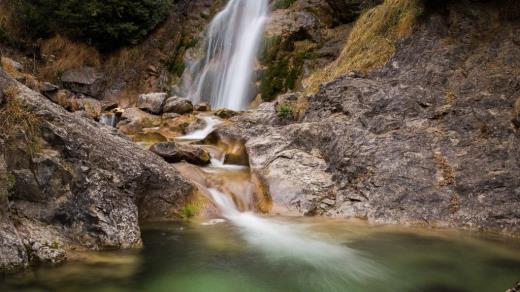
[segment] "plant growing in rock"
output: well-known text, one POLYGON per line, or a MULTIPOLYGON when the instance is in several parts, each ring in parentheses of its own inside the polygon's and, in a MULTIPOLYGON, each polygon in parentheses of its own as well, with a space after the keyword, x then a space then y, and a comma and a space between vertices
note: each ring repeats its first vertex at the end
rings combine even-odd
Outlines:
POLYGON ((37 152, 40 147, 39 139, 40 135, 40 127, 42 122, 41 118, 26 109, 24 105, 19 100, 15 98, 19 91, 19 89, 15 86, 9 86, 3 90, 3 94, 6 101, 5 105, 0 110, 0 129, 2 129, 4 135, 8 138, 12 137, 21 131, 22 132, 27 146, 27 150, 31 155, 37 152))
POLYGON ((278 117, 280 118, 289 119, 293 119, 295 116, 295 112, 293 108, 289 103, 285 102, 281 103, 276 106, 276 112, 278 117))

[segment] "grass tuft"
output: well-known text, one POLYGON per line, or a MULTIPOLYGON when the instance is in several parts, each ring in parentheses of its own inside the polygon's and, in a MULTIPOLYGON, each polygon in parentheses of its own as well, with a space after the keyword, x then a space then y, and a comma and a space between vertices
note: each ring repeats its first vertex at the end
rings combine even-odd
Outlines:
POLYGON ((352 70, 359 70, 364 72, 368 72, 374 69, 382 67, 395 54, 395 43, 401 38, 407 35, 413 28, 418 18, 423 12, 422 0, 386 0, 383 3, 365 12, 357 21, 349 37, 345 46, 338 59, 323 69, 316 72, 304 82, 307 94, 314 93, 319 89, 319 85, 331 81, 340 76, 347 73, 352 70))
POLYGON ((19 90, 16 86, 9 86, 3 90, 4 96, 7 100, 6 104, 0 110, 0 128, 7 137, 11 137, 20 131, 24 132, 24 137, 26 141, 27 149, 31 155, 37 152, 40 148, 39 138, 40 136, 40 128, 42 121, 40 117, 29 111, 27 109, 15 96, 18 94, 19 90))

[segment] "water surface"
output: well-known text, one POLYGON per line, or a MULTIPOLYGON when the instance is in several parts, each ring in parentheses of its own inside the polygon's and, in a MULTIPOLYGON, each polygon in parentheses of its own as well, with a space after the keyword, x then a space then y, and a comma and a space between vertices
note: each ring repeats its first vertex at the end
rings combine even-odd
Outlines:
POLYGON ((294 241, 275 235, 269 243, 269 235, 258 238, 244 232, 244 228, 227 223, 212 225, 200 225, 204 222, 171 224, 161 223, 146 226, 143 231, 145 248, 141 250, 96 253, 88 256, 86 261, 66 264, 55 267, 42 267, 33 272, 4 278, 0 284, 0 291, 244 291, 504 291, 520 279, 520 241, 496 236, 453 231, 430 231, 392 227, 379 227, 334 220, 299 218, 261 218, 288 230, 287 234, 294 241), (295 249, 289 249, 287 244, 293 244, 295 249))

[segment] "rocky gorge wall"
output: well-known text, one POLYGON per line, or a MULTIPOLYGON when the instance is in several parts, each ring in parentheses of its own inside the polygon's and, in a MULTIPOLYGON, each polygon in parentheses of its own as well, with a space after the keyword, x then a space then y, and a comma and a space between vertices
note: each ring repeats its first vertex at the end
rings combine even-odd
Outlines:
POLYGON ((245 142, 253 172, 261 178, 274 203, 274 212, 364 218, 370 222, 448 226, 517 234, 520 217, 520 168, 518 114, 517 104, 520 95, 519 62, 520 44, 517 39, 520 27, 517 17, 511 17, 511 2, 470 2, 471 10, 465 1, 449 1, 439 5, 429 6, 410 35, 397 43, 395 54, 384 67, 367 74, 355 71, 322 85, 319 92, 306 98, 308 105, 304 113, 299 115, 294 110, 301 101, 300 93, 282 95, 276 102, 261 104, 258 109, 234 118, 235 124, 218 129, 219 135, 239 139, 245 142))

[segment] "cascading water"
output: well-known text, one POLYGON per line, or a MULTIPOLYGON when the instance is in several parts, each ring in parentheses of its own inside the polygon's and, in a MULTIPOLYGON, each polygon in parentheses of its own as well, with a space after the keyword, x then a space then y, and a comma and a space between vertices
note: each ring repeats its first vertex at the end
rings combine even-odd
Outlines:
POLYGON ((184 78, 183 87, 190 99, 194 102, 209 101, 213 109, 226 108, 233 110, 243 110, 251 99, 252 92, 250 88, 254 66, 265 24, 268 18, 268 0, 230 0, 226 7, 212 21, 209 27, 204 44, 205 54, 200 60, 189 67, 188 76, 184 78))

